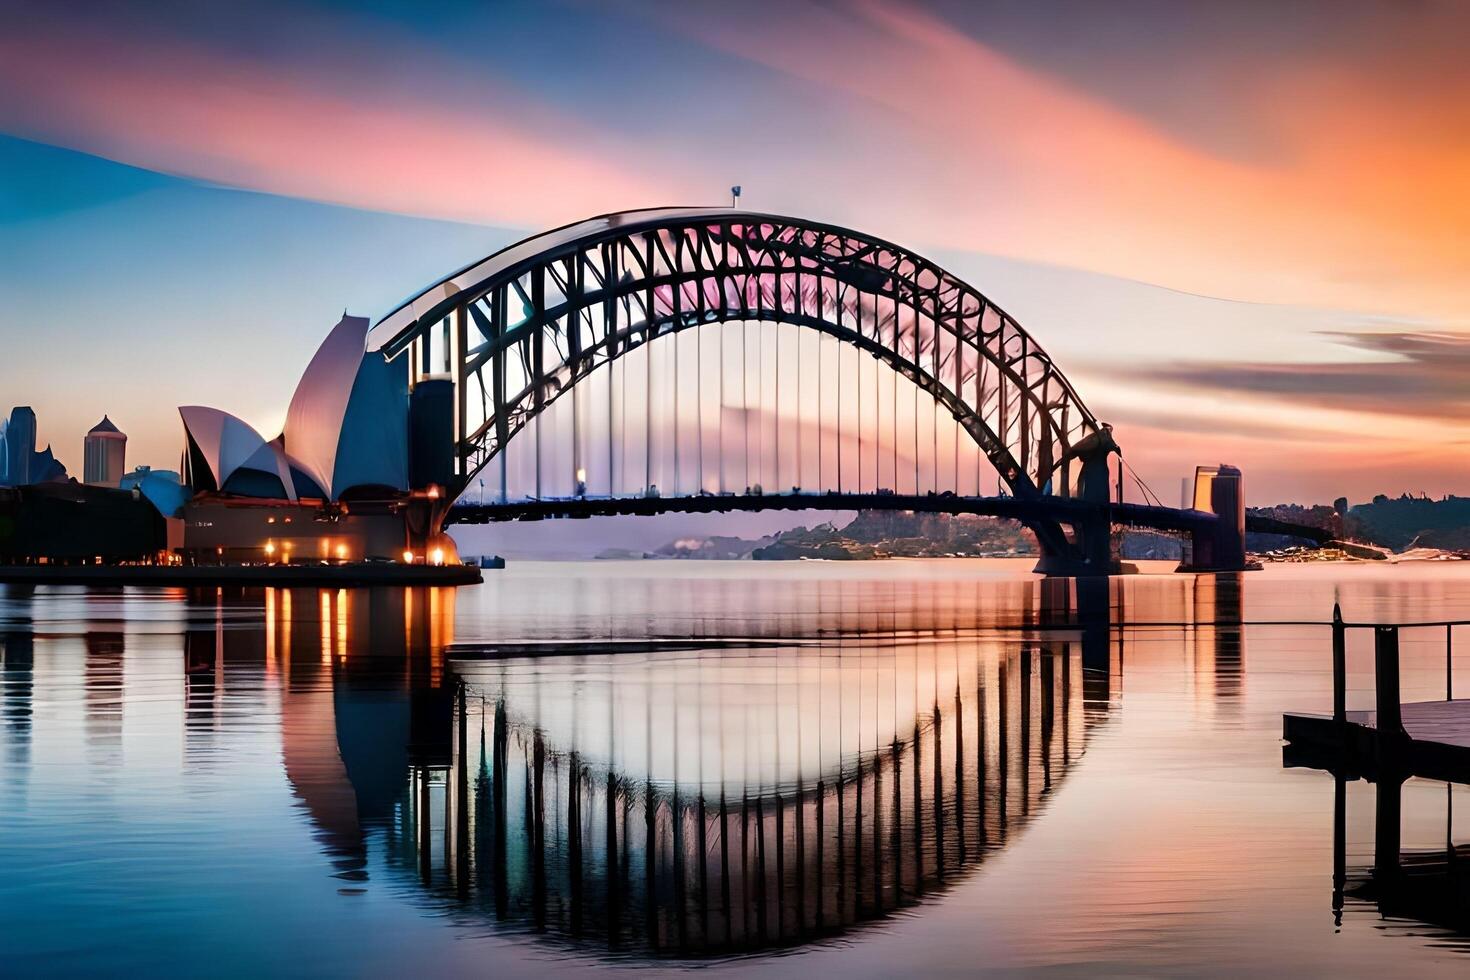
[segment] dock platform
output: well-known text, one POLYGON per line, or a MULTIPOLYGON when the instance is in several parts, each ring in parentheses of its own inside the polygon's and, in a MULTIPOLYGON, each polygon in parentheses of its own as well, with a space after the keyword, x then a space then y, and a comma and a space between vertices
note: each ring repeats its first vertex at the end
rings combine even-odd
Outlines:
POLYGON ((1334 608, 1332 624, 1333 710, 1332 714, 1288 713, 1283 715, 1284 761, 1287 765, 1324 769, 1352 778, 1363 777, 1372 780, 1418 776, 1442 781, 1470 784, 1470 699, 1453 698, 1453 629, 1467 623, 1449 622, 1389 625, 1345 624, 1339 608, 1334 608), (1445 699, 1435 701, 1402 703, 1400 693, 1399 631, 1414 628, 1443 629, 1445 644, 1445 699), (1354 628, 1374 630, 1375 709, 1346 710, 1346 630, 1354 628))

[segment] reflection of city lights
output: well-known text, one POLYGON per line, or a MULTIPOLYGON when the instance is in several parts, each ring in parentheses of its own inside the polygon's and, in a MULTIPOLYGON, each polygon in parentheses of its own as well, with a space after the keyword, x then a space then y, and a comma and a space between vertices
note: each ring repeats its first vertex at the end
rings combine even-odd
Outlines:
POLYGON ((444 559, 444 553, 442 548, 435 548, 432 553, 432 561, 435 566, 443 565, 444 559))
POLYGON ((405 563, 412 564, 414 557, 412 551, 407 550, 403 552, 403 560, 405 563))

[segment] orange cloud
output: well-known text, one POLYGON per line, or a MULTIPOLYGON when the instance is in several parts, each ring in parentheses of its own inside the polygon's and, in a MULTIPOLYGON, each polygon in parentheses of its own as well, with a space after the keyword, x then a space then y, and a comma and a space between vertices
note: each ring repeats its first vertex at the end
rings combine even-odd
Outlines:
POLYGON ((1251 93, 1221 92, 1220 99, 1257 98, 1261 125, 1289 135, 1284 154, 1269 164, 1227 160, 1180 141, 1142 119, 1014 61, 928 12, 906 4, 865 0, 854 5, 789 4, 779 20, 697 8, 674 22, 699 40, 832 92, 846 112, 866 119, 884 166, 868 169, 864 205, 911 238, 1076 266, 1217 295, 1468 319, 1470 299, 1462 285, 1470 268, 1470 139, 1464 93, 1449 89, 1434 109, 1409 111, 1379 94, 1375 78, 1286 69, 1251 93))

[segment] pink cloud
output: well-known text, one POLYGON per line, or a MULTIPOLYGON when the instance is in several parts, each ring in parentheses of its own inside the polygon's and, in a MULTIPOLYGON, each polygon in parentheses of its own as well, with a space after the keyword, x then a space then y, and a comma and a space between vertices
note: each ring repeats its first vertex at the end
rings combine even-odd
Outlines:
MULTIPOLYGON (((83 33, 60 37, 17 30, 0 36, 0 129, 148 168, 240 187, 371 209, 532 228, 636 204, 661 201, 678 182, 664 173, 656 183, 610 161, 621 156, 608 138, 515 93, 518 109, 497 111, 428 98, 361 80, 371 99, 337 94, 341 87, 217 51, 148 42, 115 43, 83 33)), ((389 53, 363 51, 363 71, 389 53)))

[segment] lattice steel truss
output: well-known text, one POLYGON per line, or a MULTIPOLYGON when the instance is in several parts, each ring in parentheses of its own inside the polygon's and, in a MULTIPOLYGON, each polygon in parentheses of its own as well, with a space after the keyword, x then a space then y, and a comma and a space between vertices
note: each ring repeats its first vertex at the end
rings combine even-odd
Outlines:
MULTIPOLYGON (((1017 323, 979 291, 920 256, 868 235, 798 219, 728 211, 670 210, 626 213, 592 220, 528 239, 450 277, 413 299, 375 327, 371 344, 391 356, 409 355, 412 379, 445 372, 456 382, 456 493, 530 422, 582 379, 637 347, 687 328, 718 321, 773 321, 810 327, 870 353, 918 386, 955 417, 1017 497, 1081 495, 1082 459, 1103 457, 1114 448, 1108 429, 1093 416, 1043 349, 1017 323)), ((1086 496, 1100 496, 1094 468, 1086 496)))

